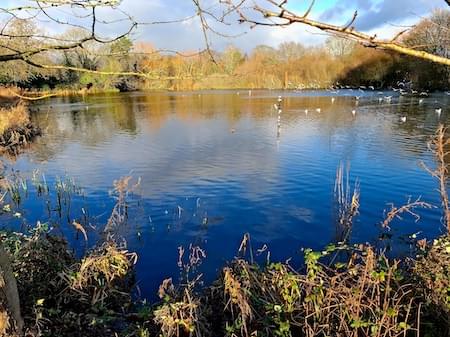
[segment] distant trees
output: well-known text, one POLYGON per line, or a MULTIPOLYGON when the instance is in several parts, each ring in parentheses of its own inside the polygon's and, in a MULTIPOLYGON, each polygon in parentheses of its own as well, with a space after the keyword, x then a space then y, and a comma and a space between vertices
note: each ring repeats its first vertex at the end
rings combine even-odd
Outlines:
POLYGON ((220 58, 223 65, 223 67, 225 71, 225 73, 230 75, 234 74, 238 66, 242 64, 244 62, 245 58, 244 54, 237 48, 231 45, 227 47, 227 48, 222 54, 220 58))
POLYGON ((336 36, 332 36, 327 39, 325 43, 326 47, 330 53, 332 55, 339 58, 347 56, 352 53, 352 52, 355 48, 357 42, 340 37, 336 36))
MULTIPOLYGON (((159 50, 149 42, 133 42, 129 36, 138 23, 125 15, 121 20, 122 33, 108 38, 100 35, 100 25, 112 25, 116 21, 98 17, 99 8, 109 8, 114 11, 120 2, 103 0, 64 1, 48 0, 39 2, 43 7, 39 7, 37 1, 29 0, 33 5, 28 11, 21 8, 10 9, 0 6, 5 20, 0 28, 0 83, 43 88, 63 87, 80 88, 92 85, 97 88, 128 90, 135 88, 158 89, 237 88, 324 88, 335 84, 388 86, 404 80, 411 81, 413 86, 428 89, 444 89, 450 86, 450 67, 422 58, 404 56, 390 51, 379 51, 361 46, 361 40, 345 38, 346 34, 353 32, 350 26, 342 28, 341 34, 331 35, 322 46, 307 47, 297 42, 285 42, 276 47, 261 45, 245 52, 231 45, 221 52, 210 49, 206 51, 167 51, 159 50), (49 15, 52 22, 62 30, 50 35, 43 30, 30 17, 31 13, 37 17, 49 15), (61 21, 52 11, 56 8, 70 10, 78 19, 71 22, 61 21)), ((431 17, 423 20, 414 28, 395 37, 395 42, 409 49, 448 59, 450 55, 450 26, 449 11, 435 11, 431 17)), ((272 22, 262 22, 272 25, 280 25, 279 18, 272 22)), ((276 3, 271 2, 274 8, 285 8, 276 3)), ((296 18, 286 23, 300 22, 296 18)), ((243 8, 233 8, 239 13, 243 8)))
MULTIPOLYGON (((430 17, 423 20, 406 34, 402 38, 403 43, 411 48, 435 54, 446 58, 450 58, 450 11, 444 10, 435 10, 430 17)), ((408 70, 410 79, 415 83, 420 83, 428 89, 436 89, 448 87, 450 84, 450 66, 438 64, 432 64, 421 59, 409 58, 404 65, 408 70)))

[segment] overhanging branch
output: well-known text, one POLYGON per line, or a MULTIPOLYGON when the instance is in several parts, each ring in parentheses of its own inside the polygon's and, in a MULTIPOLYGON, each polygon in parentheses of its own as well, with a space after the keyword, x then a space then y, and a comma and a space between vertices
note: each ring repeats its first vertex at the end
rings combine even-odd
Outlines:
MULTIPOLYGON (((352 39, 367 47, 389 50, 402 54, 418 58, 445 65, 450 66, 450 59, 442 56, 423 51, 413 49, 396 42, 400 35, 404 34, 405 30, 390 40, 378 39, 376 35, 372 36, 358 31, 354 29, 353 24, 358 16, 356 11, 349 23, 343 26, 338 26, 314 20, 308 17, 314 3, 314 0, 304 15, 300 15, 288 10, 285 6, 288 1, 283 1, 279 4, 273 0, 265 0, 272 6, 279 9, 277 11, 273 11, 258 5, 253 5, 253 10, 260 13, 268 21, 260 21, 248 18, 242 11, 239 11, 240 19, 239 21, 249 23, 253 26, 263 25, 264 26, 288 26, 297 23, 301 23, 344 38, 352 39)), ((445 1, 450 5, 450 0, 445 1)))

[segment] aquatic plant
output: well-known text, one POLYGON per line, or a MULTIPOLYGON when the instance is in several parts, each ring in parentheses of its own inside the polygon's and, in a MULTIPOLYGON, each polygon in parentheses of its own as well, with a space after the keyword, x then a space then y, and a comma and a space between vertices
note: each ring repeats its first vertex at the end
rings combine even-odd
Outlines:
POLYGON ((134 184, 131 183, 132 177, 130 176, 126 176, 114 181, 114 187, 112 191, 111 190, 111 195, 115 198, 116 202, 114 206, 110 216, 104 229, 104 233, 110 238, 114 233, 121 225, 125 224, 128 217, 128 211, 127 196, 137 190, 140 184, 140 179, 134 184))
POLYGON ((350 185, 350 167, 347 166, 345 175, 344 172, 344 166, 341 162, 336 171, 336 176, 334 190, 335 201, 337 205, 338 223, 338 241, 345 242, 347 241, 351 231, 354 217, 358 214, 359 209, 360 189, 360 185, 357 179, 354 184, 353 191, 350 185))
POLYGON ((441 199, 441 204, 443 212, 443 221, 449 234, 450 232, 450 209, 449 198, 447 189, 448 183, 449 164, 447 162, 450 152, 447 150, 450 146, 450 137, 446 136, 448 130, 444 125, 440 124, 433 138, 428 143, 429 150, 434 154, 436 161, 436 167, 434 170, 430 168, 424 163, 422 162, 423 167, 427 171, 438 181, 439 185, 438 191, 439 191, 441 199))
POLYGON ((103 306, 108 298, 119 295, 129 296, 126 294, 115 294, 118 288, 123 288, 117 286, 117 282, 131 282, 128 278, 133 267, 137 260, 137 255, 117 246, 117 245, 111 242, 107 242, 95 249, 82 259, 80 263, 73 264, 69 270, 63 272, 61 275, 66 281, 71 289, 77 292, 80 301, 83 301, 92 305, 99 303, 103 306))

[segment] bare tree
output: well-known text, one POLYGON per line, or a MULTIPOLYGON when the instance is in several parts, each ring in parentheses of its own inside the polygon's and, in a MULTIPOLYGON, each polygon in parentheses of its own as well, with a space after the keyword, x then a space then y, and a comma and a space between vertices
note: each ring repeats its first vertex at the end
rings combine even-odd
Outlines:
MULTIPOLYGON (((262 5, 254 3, 250 6, 251 14, 249 14, 248 7, 244 8, 240 7, 233 7, 232 0, 226 0, 230 7, 235 8, 240 17, 239 21, 242 23, 250 23, 252 27, 259 26, 264 26, 285 27, 297 23, 301 23, 310 26, 339 37, 353 40, 367 47, 389 50, 402 54, 450 66, 450 58, 447 56, 442 56, 438 54, 406 46, 400 42, 400 37, 410 29, 407 29, 402 31, 389 40, 380 39, 376 35, 371 35, 355 30, 353 25, 357 18, 358 13, 356 11, 351 19, 345 25, 339 26, 315 20, 310 18, 310 14, 316 0, 313 0, 306 12, 301 14, 295 13, 286 7, 288 0, 282 0, 279 2, 272 0, 264 0, 262 5), (263 19, 255 19, 252 14, 256 12, 261 15, 263 19)), ((450 0, 445 0, 446 2, 450 7, 450 0)))
MULTIPOLYGON (((101 56, 111 56, 120 57, 120 50, 116 51, 112 48, 104 48, 100 46, 111 46, 130 37, 140 27, 151 25, 172 24, 179 23, 199 18, 205 34, 206 50, 198 53, 208 52, 212 55, 209 45, 209 41, 206 33, 210 28, 204 18, 211 14, 206 11, 196 10, 194 15, 163 21, 141 22, 134 18, 121 8, 122 0, 21 0, 23 5, 14 7, 8 7, 0 5, 0 66, 10 62, 22 62, 30 67, 42 71, 70 71, 103 75, 136 76, 148 79, 160 79, 159 75, 154 72, 140 72, 135 69, 115 70, 100 70, 88 61, 94 60, 101 56), (84 56, 76 62, 60 62, 70 55, 84 56), (50 33, 38 27, 49 27, 48 31, 58 32, 50 33), (83 66, 88 62, 90 66, 83 66), (115 32, 111 37, 111 31, 115 32)), ((200 5, 199 0, 193 0, 193 10, 200 5)), ((164 50, 161 52, 182 55, 176 51, 164 50)), ((219 21, 224 19, 214 18, 219 21)), ((155 53, 160 51, 151 51, 155 53)))

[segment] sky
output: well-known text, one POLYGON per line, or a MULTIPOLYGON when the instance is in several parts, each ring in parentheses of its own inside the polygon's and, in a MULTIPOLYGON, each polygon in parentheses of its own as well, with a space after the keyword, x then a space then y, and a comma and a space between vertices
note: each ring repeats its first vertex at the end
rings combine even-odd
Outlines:
MULTIPOLYGON (((359 10, 355 25, 357 29, 382 37, 388 38, 393 36, 406 25, 412 25, 432 12, 434 8, 449 8, 444 0, 316 0, 310 18, 336 24, 344 24, 349 21, 355 10, 359 10)), ((220 36, 210 32, 209 37, 213 49, 222 50, 232 44, 247 52, 257 45, 263 44, 275 47, 286 41, 292 41, 301 43, 305 45, 313 45, 322 43, 328 37, 313 28, 298 23, 285 28, 275 27, 263 27, 259 26, 252 29, 247 25, 237 23, 237 16, 229 16, 226 24, 219 24, 211 19, 211 26, 220 33, 229 37, 220 36)), ((204 48, 205 44, 198 17, 181 23, 140 25, 133 35, 133 39, 137 41, 146 41, 161 49, 197 51, 204 48)), ((196 9, 191 0, 123 0, 119 8, 131 15, 136 21, 148 23, 156 21, 173 20, 195 15, 196 9)), ((290 0, 287 5, 290 10, 299 13, 303 13, 309 5, 310 0, 290 0)), ((122 22, 114 25, 110 25, 102 27, 104 34, 113 35, 122 32, 127 29, 127 24, 122 22)), ((203 6, 218 14, 222 11, 218 6, 219 0, 200 0, 203 6)), ((5 7, 18 6, 32 2, 32 0, 1 0, 5 7)), ((118 11, 105 10, 100 13, 106 19, 114 19, 120 15, 118 11)), ((62 28, 43 23, 46 29, 54 33, 62 28)), ((248 0, 249 4, 255 2, 266 5, 266 0, 248 0)), ((69 10, 57 13, 60 18, 68 15, 69 10)))

